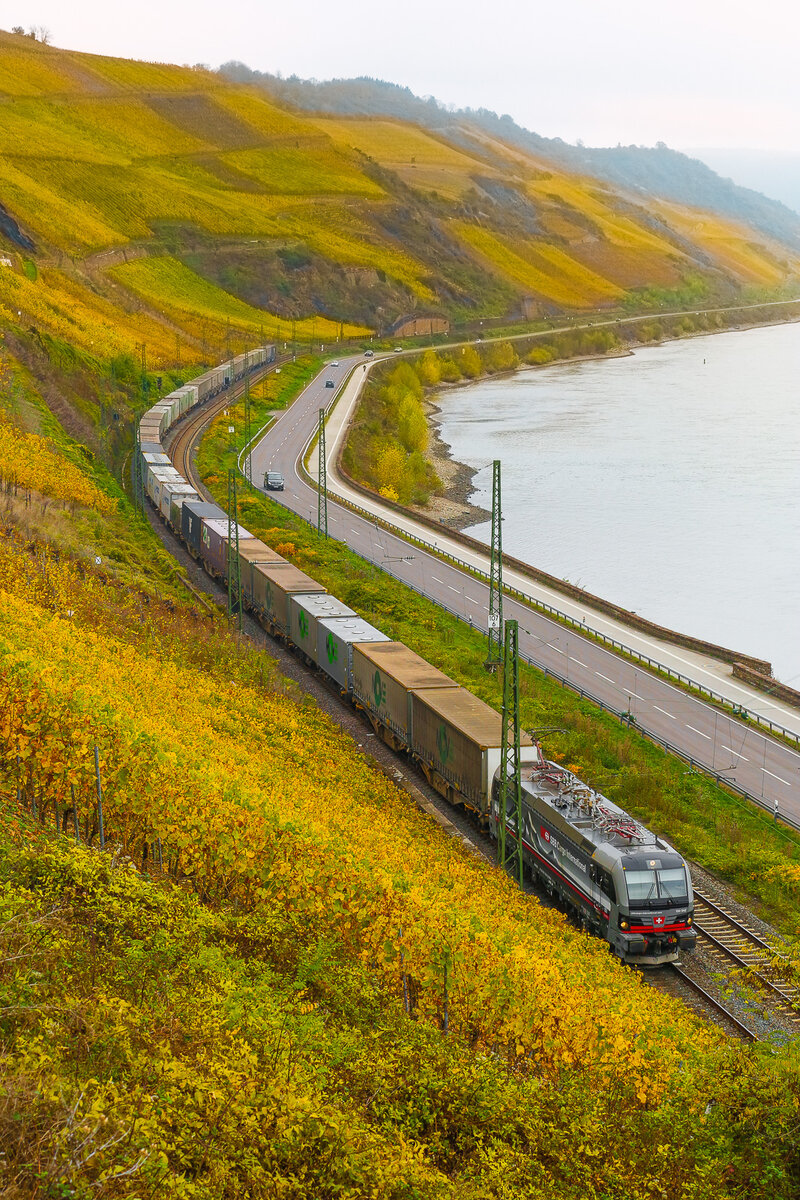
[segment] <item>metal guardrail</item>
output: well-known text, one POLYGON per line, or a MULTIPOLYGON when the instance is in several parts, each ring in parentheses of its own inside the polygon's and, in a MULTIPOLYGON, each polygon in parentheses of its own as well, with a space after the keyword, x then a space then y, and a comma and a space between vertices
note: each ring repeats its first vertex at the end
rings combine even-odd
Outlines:
MULTIPOLYGON (((553 606, 530 595, 513 586, 504 583, 503 592, 531 608, 551 616, 586 636, 607 646, 658 673, 685 686, 731 711, 731 715, 754 724, 800 746, 800 734, 745 707, 668 666, 571 616, 553 606)), ((490 575, 478 567, 375 514, 337 493, 328 497, 369 521, 467 572, 489 584, 490 575)), ((312 477, 306 472, 306 481, 313 487, 317 486, 312 477)))
MULTIPOLYGON (((560 684, 609 714, 634 731, 688 764, 690 768, 712 779, 721 786, 751 802, 767 813, 773 812, 770 805, 761 797, 740 786, 701 761, 694 758, 681 748, 647 729, 627 711, 619 711, 592 693, 531 656, 520 652, 520 657, 547 676, 556 679, 560 684)), ((443 601, 434 597, 421 586, 415 586, 415 590, 461 622, 480 633, 485 632, 472 621, 443 601)), ((800 832, 800 823, 782 815, 777 829, 794 842, 790 829, 800 832)), ((400 582, 404 582, 401 577, 384 564, 374 564, 400 582)), ((312 529, 317 528, 312 520, 296 513, 312 529)), ((347 505, 357 511, 361 508, 346 501, 347 505)), ((770 816, 770 826, 774 823, 770 816)))
MULTIPOLYGON (((504 582, 502 591, 528 607, 550 616, 587 637, 611 648, 616 652, 688 688, 725 709, 729 709, 732 716, 751 723, 800 746, 800 734, 738 703, 676 670, 571 616, 563 611, 504 582)), ((375 514, 338 493, 334 493, 331 499, 378 526, 477 577, 489 583, 490 575, 478 567, 375 514)), ((299 467, 307 483, 313 488, 319 486, 306 469, 306 461, 316 441, 316 432, 309 440, 298 460, 299 467)), ((270 423, 259 430, 237 456, 237 465, 242 471, 242 461, 249 446, 253 449, 270 423)), ((356 369, 355 365, 337 388, 333 398, 325 405, 326 417, 338 399, 343 387, 356 369)))

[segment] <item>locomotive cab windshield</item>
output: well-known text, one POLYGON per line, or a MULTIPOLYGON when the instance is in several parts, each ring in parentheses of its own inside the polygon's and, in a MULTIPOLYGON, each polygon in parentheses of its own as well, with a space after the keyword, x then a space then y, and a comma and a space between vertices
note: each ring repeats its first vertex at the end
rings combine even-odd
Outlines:
POLYGON ((677 854, 648 860, 630 859, 623 862, 623 874, 629 902, 631 908, 666 907, 677 905, 687 905, 689 901, 689 886, 685 866, 677 854))

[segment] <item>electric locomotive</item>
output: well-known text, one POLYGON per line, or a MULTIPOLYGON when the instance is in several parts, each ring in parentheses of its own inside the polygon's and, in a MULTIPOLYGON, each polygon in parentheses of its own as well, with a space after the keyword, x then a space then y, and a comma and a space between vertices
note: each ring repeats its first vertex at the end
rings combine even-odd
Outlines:
MULTIPOLYGON (((521 813, 523 861, 533 877, 573 915, 583 927, 607 939, 613 952, 626 962, 651 967, 677 961, 680 951, 693 949, 697 938, 693 927, 693 889, 687 864, 678 852, 611 801, 558 765, 543 759, 539 763, 523 764, 521 813)), ((497 838, 500 806, 500 771, 493 778, 490 830, 497 838)), ((506 807, 506 837, 517 838, 515 807, 509 785, 506 807)))
MULTIPOLYGON (((407 648, 360 619, 319 585, 241 527, 237 529, 242 601, 270 632, 293 642, 308 660, 324 670, 365 713, 387 743, 408 751, 440 794, 477 812, 497 837, 502 732, 500 715, 407 648)), ((524 863, 585 927, 605 938, 615 953, 626 962, 655 966, 677 960, 678 951, 694 948, 692 885, 684 859, 668 844, 566 770, 543 759, 539 745, 525 734, 522 740, 522 842, 524 863)), ((218 505, 204 503, 171 464, 160 439, 185 413, 257 367, 275 360, 274 345, 239 356, 171 394, 145 413, 140 424, 140 466, 147 496, 213 577, 227 578, 230 522, 218 505)), ((507 835, 516 838, 516 816, 507 812, 507 835)))

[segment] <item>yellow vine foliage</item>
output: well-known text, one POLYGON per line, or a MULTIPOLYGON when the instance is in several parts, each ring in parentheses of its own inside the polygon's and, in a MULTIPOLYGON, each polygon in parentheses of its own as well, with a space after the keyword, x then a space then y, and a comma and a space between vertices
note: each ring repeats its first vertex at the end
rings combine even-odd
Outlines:
POLYGON ((442 833, 392 783, 373 772, 351 742, 321 712, 265 688, 180 663, 103 631, 96 582, 88 582, 84 598, 66 563, 53 568, 37 593, 34 567, 4 551, 0 556, 0 594, 6 627, 0 657, 0 779, 47 822, 69 811, 74 788, 82 837, 96 835, 94 749, 98 745, 103 783, 106 837, 136 861, 160 837, 165 857, 202 898, 235 901, 257 914, 285 912, 287 921, 303 921, 359 958, 395 998, 410 993, 415 1014, 441 1024, 446 1013, 452 1033, 524 1070, 531 1066, 552 1078, 578 1066, 632 1109, 657 1102, 680 1074, 682 1061, 702 1059, 718 1040, 608 957, 604 944, 569 928, 561 915, 538 905, 498 872, 442 833))
POLYGON ((116 510, 116 503, 99 488, 76 466, 54 451, 41 436, 18 429, 0 412, 0 481, 8 487, 34 491, 62 502, 88 508, 107 514, 116 510))

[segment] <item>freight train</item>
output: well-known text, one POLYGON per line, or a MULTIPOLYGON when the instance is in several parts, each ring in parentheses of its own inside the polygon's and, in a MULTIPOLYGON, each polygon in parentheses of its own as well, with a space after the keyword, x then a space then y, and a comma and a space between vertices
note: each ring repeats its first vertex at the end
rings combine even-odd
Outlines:
MULTIPOLYGON (((139 455, 146 493, 158 513, 210 575, 225 582, 237 546, 241 601, 269 633, 287 641, 307 663, 321 671, 369 719, 377 735, 394 749, 408 753, 441 795, 476 812, 495 840, 498 834, 501 715, 400 642, 393 641, 243 527, 233 525, 223 508, 203 500, 172 465, 163 445, 166 433, 189 411, 253 371, 275 361, 274 345, 240 356, 170 394, 144 414, 139 429, 139 455)), ((507 837, 521 836, 524 866, 582 925, 605 939, 614 953, 626 962, 650 966, 676 961, 679 951, 694 948, 692 883, 686 863, 672 847, 565 769, 544 758, 539 743, 526 733, 521 734, 522 828, 517 832, 515 815, 507 814, 507 837)))

